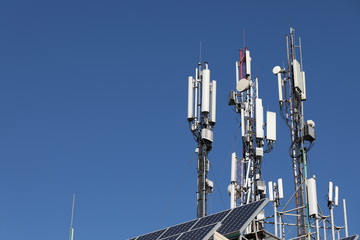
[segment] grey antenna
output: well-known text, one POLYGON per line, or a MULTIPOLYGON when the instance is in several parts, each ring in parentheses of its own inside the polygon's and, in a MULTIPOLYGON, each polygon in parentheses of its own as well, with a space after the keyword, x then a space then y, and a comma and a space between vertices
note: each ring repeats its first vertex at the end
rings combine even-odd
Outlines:
POLYGON ((74 220, 74 216, 75 200, 75 194, 73 194, 72 205, 71 219, 70 226, 70 231, 69 240, 74 240, 74 229, 73 224, 74 220))

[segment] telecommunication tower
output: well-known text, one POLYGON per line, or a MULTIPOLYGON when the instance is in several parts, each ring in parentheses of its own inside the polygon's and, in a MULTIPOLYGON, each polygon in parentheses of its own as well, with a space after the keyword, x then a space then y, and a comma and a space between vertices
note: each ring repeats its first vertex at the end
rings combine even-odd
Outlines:
POLYGON ((276 138, 276 114, 273 112, 267 112, 266 116, 267 118, 266 137, 264 131, 264 112, 262 102, 258 95, 258 78, 252 78, 251 69, 251 59, 249 49, 240 49, 240 59, 236 63, 236 91, 231 91, 229 98, 229 105, 234 106, 236 113, 240 114, 241 122, 242 150, 242 156, 238 159, 235 152, 232 153, 231 168, 231 183, 229 187, 230 201, 230 207, 234 208, 239 205, 247 204, 265 198, 265 184, 262 178, 262 169, 261 167, 264 155, 272 150, 275 144, 276 138))
POLYGON ((302 68, 301 41, 299 38, 299 44, 296 43, 295 38, 294 29, 290 27, 290 34, 286 36, 288 65, 287 69, 277 66, 273 68, 273 72, 278 78, 278 89, 280 109, 280 113, 286 124, 289 127, 291 135, 291 143, 289 151, 292 161, 293 172, 295 192, 295 204, 297 223, 297 234, 299 239, 305 239, 310 232, 310 220, 311 215, 317 215, 317 203, 310 202, 309 196, 311 197, 314 195, 308 195, 306 185, 307 181, 311 179, 309 187, 313 185, 311 182, 313 178, 308 179, 307 172, 307 154, 313 145, 315 138, 315 124, 312 120, 304 121, 304 108, 303 104, 306 99, 305 73, 302 68), (300 53, 300 64, 296 57, 296 52, 300 53), (314 207, 308 205, 308 203, 315 204, 314 207))
POLYGON ((195 77, 191 76, 188 77, 188 115, 187 119, 192 133, 197 144, 196 152, 198 156, 197 163, 197 217, 200 218, 206 216, 207 212, 206 201, 207 203, 207 194, 212 192, 214 185, 207 177, 210 165, 208 155, 212 148, 213 138, 213 131, 216 121, 216 80, 210 81, 210 70, 206 61, 204 64, 199 63, 195 73, 195 77))

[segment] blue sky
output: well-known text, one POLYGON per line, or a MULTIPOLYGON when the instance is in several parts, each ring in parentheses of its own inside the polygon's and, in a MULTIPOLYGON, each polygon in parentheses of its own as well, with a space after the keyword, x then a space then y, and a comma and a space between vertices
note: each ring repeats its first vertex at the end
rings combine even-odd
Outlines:
MULTIPOLYGON (((311 1, 90 1, 1 1, 0 7, 0 239, 14 240, 33 239, 67 239, 69 230, 72 194, 77 194, 75 214, 75 239, 125 239, 188 220, 196 217, 196 157, 194 150, 196 145, 187 126, 187 76, 193 75, 199 56, 199 41, 203 42, 202 60, 209 62, 212 78, 218 81, 218 112, 214 138, 214 148, 209 156, 212 163, 210 178, 215 181, 215 192, 209 196, 209 214, 229 208, 229 199, 226 191, 230 176, 230 156, 232 151, 241 149, 237 116, 227 104, 228 92, 234 88, 234 63, 238 58, 238 50, 244 46, 243 29, 246 33, 246 45, 252 52, 253 74, 260 78, 259 92, 266 110, 278 111, 276 78, 271 71, 274 65, 282 65, 286 59, 285 36, 292 25, 303 43, 303 66, 307 76, 308 99, 305 104, 305 118, 315 120, 318 141, 310 153, 310 174, 318 177, 318 199, 324 211, 328 180, 332 180, 340 189, 340 196, 347 199, 350 233, 360 233, 356 217, 360 214, 358 176, 360 165, 358 152, 359 84, 358 73, 360 5, 356 0, 319 2, 311 1)), ((292 172, 288 151, 290 135, 282 121, 278 116, 278 140, 275 150, 266 156, 263 166, 264 180, 275 180, 281 176, 285 182, 285 194, 289 196, 292 189, 292 172)), ((342 211, 340 206, 336 211, 336 221, 342 225, 342 211)))

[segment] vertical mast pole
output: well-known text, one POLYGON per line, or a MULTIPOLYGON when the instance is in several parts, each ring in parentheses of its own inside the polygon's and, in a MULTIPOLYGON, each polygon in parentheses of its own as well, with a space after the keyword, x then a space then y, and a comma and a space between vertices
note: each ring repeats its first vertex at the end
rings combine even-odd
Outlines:
POLYGON ((194 112, 188 113, 188 120, 191 131, 197 144, 196 152, 198 156, 197 159, 197 217, 200 218, 206 216, 207 212, 207 194, 211 193, 213 189, 213 182, 207 179, 208 172, 210 163, 208 159, 208 153, 212 150, 213 134, 213 130, 216 118, 216 81, 210 81, 210 70, 208 67, 208 62, 203 64, 199 63, 196 70, 195 79, 190 76, 189 78, 188 95, 188 111, 192 111, 194 108, 194 112))
MULTIPOLYGON (((290 27, 290 34, 286 36, 287 55, 288 63, 288 69, 283 69, 277 65, 272 72, 278 76, 279 98, 281 116, 282 116, 290 130, 291 137, 290 154, 292 160, 292 164, 294 181, 297 230, 297 237, 301 240, 305 239, 311 232, 310 225, 310 217, 308 213, 307 204, 308 194, 305 185, 305 181, 307 178, 307 153, 311 147, 306 148, 304 142, 309 141, 311 145, 315 139, 314 124, 311 120, 305 123, 304 118, 304 112, 303 103, 306 99, 305 78, 305 74, 300 63, 297 60, 295 54, 296 48, 300 48, 300 56, 301 54, 301 43, 299 47, 295 43, 295 38, 294 29, 290 27)), ((302 63, 302 55, 301 58, 302 63)))

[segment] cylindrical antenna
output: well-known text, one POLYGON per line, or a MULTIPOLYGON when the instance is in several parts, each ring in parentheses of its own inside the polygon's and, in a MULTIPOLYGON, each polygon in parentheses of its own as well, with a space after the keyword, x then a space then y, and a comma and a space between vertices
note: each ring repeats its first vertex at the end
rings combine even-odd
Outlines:
POLYGON ((209 106, 210 98, 209 100, 210 90, 210 70, 206 68, 207 69, 202 70, 202 100, 201 104, 202 106, 202 110, 200 110, 204 113, 209 113, 209 106))
POLYGON ((216 122, 216 96, 217 84, 215 80, 212 81, 211 99, 211 106, 210 119, 211 123, 215 124, 216 122))
POLYGON ((192 76, 189 76, 188 79, 188 120, 191 121, 194 117, 194 80, 192 76))

